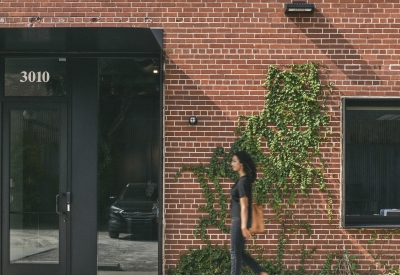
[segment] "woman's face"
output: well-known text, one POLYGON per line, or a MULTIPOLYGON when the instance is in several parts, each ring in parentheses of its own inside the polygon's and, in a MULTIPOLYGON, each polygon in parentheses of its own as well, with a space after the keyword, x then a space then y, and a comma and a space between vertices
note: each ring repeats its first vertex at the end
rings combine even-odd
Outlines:
POLYGON ((243 165, 240 162, 236 155, 235 154, 232 158, 231 164, 233 171, 238 172, 242 169, 243 165))

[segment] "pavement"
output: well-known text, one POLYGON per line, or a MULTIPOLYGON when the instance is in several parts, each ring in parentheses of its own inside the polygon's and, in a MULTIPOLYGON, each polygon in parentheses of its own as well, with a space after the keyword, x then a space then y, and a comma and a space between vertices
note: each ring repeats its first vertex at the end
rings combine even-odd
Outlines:
MULTIPOLYGON (((158 240, 147 239, 143 236, 138 235, 120 234, 119 239, 112 239, 108 236, 108 232, 100 231, 98 234, 98 275, 158 275, 158 240)), ((39 233, 38 230, 11 230, 10 243, 11 241, 11 261, 24 263, 31 262, 58 262, 58 251, 57 247, 58 237, 58 232, 54 230, 41 230, 39 233)))
POLYGON ((29 258, 34 255, 38 255, 49 251, 53 251, 48 258, 44 257, 41 259, 36 259, 36 261, 46 260, 54 262, 54 261, 58 261, 58 254, 55 253, 57 249, 58 245, 58 240, 59 236, 57 230, 34 230, 12 229, 10 232, 10 262, 23 262, 30 261, 29 258))
POLYGON ((140 236, 125 234, 120 234, 119 239, 112 239, 109 237, 107 232, 98 232, 98 247, 99 267, 100 271, 102 267, 102 263, 106 264, 107 263, 119 264, 121 271, 150 272, 150 274, 157 274, 158 268, 158 241, 147 239, 140 236))

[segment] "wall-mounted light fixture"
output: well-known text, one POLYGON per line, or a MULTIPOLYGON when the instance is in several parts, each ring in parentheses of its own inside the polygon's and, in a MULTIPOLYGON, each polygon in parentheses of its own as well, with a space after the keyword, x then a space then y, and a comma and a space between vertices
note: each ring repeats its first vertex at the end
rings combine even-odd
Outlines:
POLYGON ((195 116, 190 116, 189 119, 189 124, 192 125, 196 125, 198 121, 197 117, 195 116))
POLYGON ((285 5, 285 13, 313 13, 315 8, 315 6, 313 3, 309 3, 300 1, 295 1, 297 2, 287 3, 285 5))

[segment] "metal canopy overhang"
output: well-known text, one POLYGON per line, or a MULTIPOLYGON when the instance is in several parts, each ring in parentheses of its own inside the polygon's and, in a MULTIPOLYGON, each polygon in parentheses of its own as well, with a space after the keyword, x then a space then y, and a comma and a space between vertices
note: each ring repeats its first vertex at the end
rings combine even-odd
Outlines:
POLYGON ((158 54, 162 51, 163 33, 163 29, 137 28, 119 28, 101 27, 63 28, 56 27, 52 28, 0 28, 0 54, 11 53, 84 53, 129 53, 158 54))

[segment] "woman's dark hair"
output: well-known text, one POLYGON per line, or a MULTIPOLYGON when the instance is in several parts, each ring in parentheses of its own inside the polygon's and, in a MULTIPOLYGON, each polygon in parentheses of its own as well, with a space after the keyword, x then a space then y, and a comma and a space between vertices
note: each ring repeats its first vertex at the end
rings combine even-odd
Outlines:
POLYGON ((240 151, 233 154, 238 158, 240 163, 244 165, 243 166, 244 171, 248 177, 249 177, 252 182, 256 180, 257 176, 256 166, 253 160, 249 154, 245 151, 240 151))

